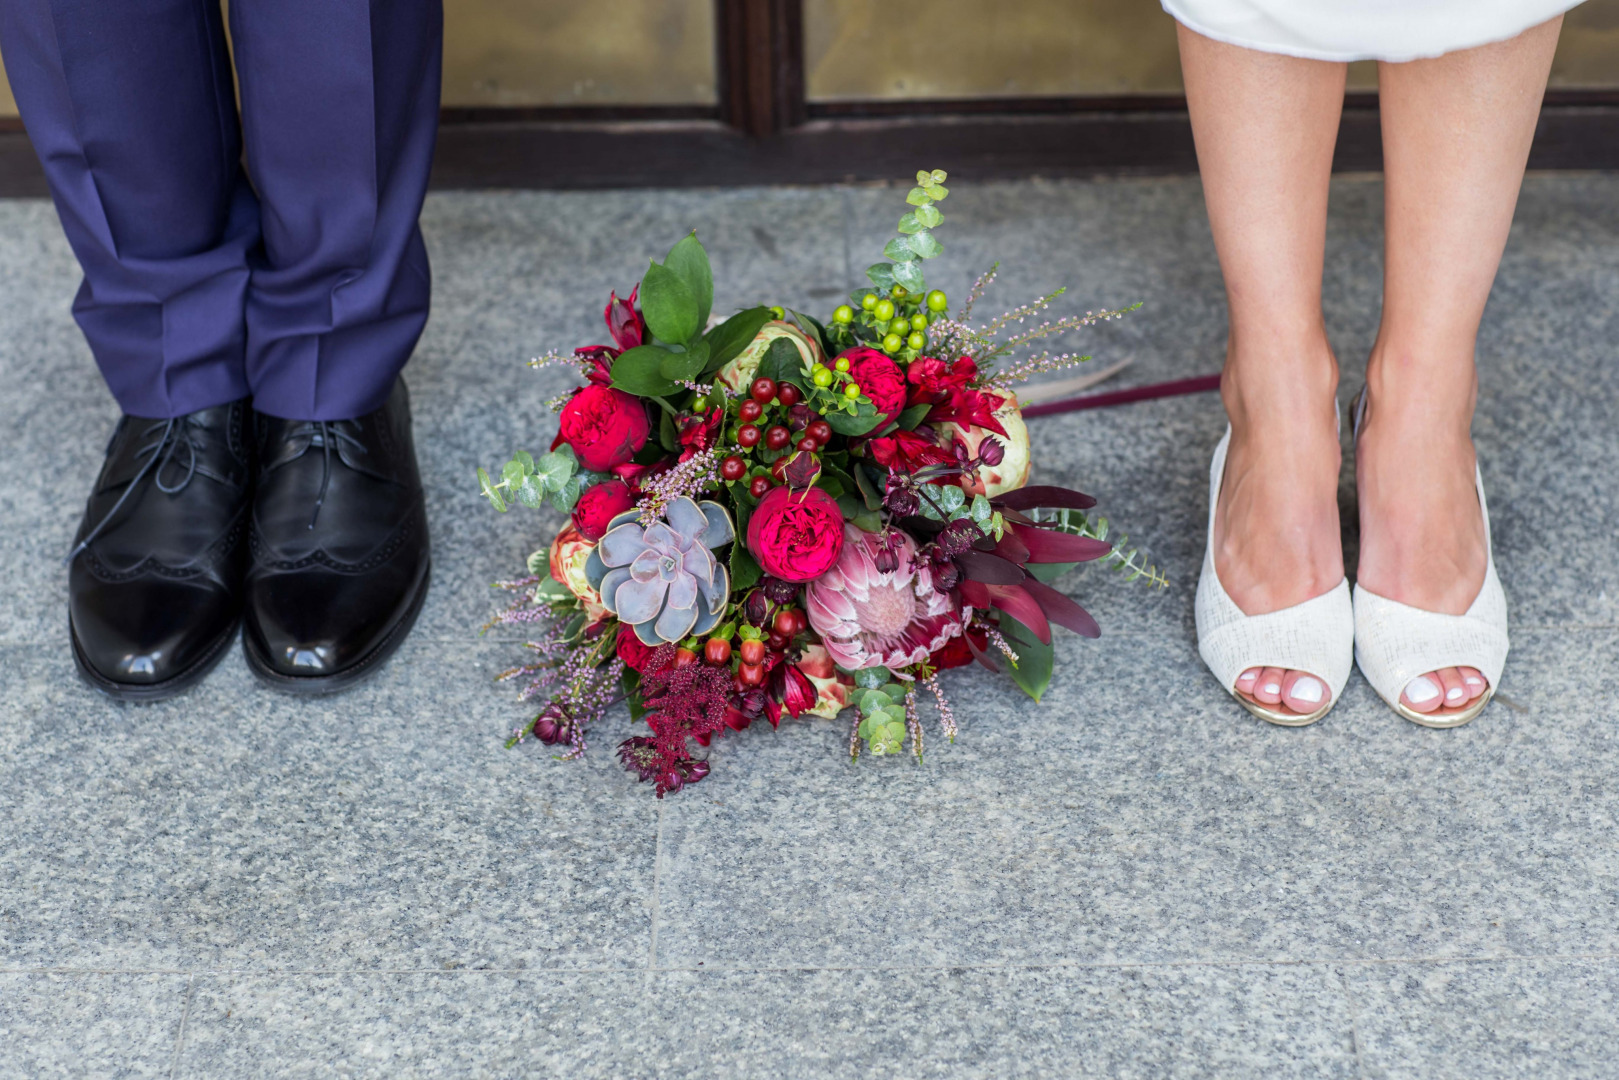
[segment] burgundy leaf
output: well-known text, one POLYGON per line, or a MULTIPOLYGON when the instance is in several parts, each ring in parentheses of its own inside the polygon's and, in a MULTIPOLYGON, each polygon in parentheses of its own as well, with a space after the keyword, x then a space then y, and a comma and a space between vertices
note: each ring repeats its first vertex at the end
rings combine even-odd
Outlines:
POLYGON ((1021 586, 991 585, 989 589, 994 606, 1007 613, 1027 627, 1044 644, 1051 644, 1051 631, 1047 618, 1034 598, 1021 586))
POLYGON ((1096 506, 1096 499, 1072 489, 1046 485, 1037 485, 1020 488, 1000 495, 990 501, 997 506, 1005 506, 1015 510, 1025 510, 1040 507, 1083 510, 1096 506))
POLYGON ((968 550, 955 557, 956 563, 962 570, 966 578, 994 585, 1017 585, 1027 576, 1020 566, 1001 557, 972 550, 968 550))
POLYGON ((1048 529, 1015 525, 1011 528, 1030 550, 1030 561, 1036 563, 1051 563, 1082 562, 1097 559, 1111 552, 1113 546, 1103 541, 1048 529))
POLYGON ((991 600, 988 588, 982 583, 968 579, 964 579, 957 585, 964 601, 975 609, 986 612, 991 606, 991 600))
POLYGON ((997 543, 994 549, 994 553, 1021 566, 1029 562, 1031 554, 1029 547, 1016 533, 1014 529, 1008 529, 1003 532, 1001 540, 997 543))
POLYGON ((1089 613, 1065 594, 1031 578, 1021 586, 1033 597, 1049 620, 1067 628, 1079 635, 1090 638, 1098 638, 1101 632, 1098 623, 1089 613))

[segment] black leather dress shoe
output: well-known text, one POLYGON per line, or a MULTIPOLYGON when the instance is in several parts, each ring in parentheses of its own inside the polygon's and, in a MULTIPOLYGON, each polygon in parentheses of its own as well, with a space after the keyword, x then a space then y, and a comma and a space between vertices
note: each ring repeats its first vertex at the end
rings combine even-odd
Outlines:
POLYGON ((259 470, 252 520, 250 564, 247 577, 243 641, 249 666, 269 683, 292 692, 323 693, 340 690, 373 673, 406 637, 426 597, 430 567, 428 527, 412 438, 408 395, 401 380, 381 409, 355 420, 291 421, 255 413, 259 470))
POLYGON ((252 473, 248 406, 244 400, 168 420, 122 417, 115 431, 69 558, 70 631, 76 667, 92 686, 123 700, 154 700, 178 693, 202 678, 224 654, 240 618, 252 473))

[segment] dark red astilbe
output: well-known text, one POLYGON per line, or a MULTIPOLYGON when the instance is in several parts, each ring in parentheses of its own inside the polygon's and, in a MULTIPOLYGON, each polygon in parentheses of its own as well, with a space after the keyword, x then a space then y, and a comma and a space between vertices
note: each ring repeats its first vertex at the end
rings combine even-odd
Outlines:
POLYGON ((688 738, 697 738, 705 744, 712 735, 725 729, 732 679, 729 669, 697 662, 682 666, 675 664, 675 646, 666 644, 658 648, 642 672, 641 692, 652 737, 635 737, 619 745, 619 756, 628 771, 637 773, 641 781, 655 781, 657 798, 703 779, 708 774, 708 764, 690 757, 688 738))

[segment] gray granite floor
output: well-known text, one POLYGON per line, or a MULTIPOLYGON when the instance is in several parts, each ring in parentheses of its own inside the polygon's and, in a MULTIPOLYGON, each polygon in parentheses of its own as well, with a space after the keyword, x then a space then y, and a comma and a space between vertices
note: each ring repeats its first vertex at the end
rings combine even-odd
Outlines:
MULTIPOLYGON (((115 412, 67 312, 76 270, 47 203, 0 202, 0 428, 14 432, 0 465, 0 1001, 0 1076, 1036 1077, 1057 1076, 1581 1077, 1614 1074, 1619 1045, 1619 666, 1619 439, 1619 177, 1531 176, 1479 346, 1482 394, 1476 431, 1516 630, 1501 700, 1469 728, 1433 733, 1398 720, 1356 676, 1332 716, 1307 730, 1272 729, 1235 708, 1195 659, 1191 607, 1206 507, 1206 458, 1224 423, 1213 395, 1033 421, 1042 479, 1090 490, 1173 581, 1156 592, 1089 570, 1066 581, 1105 626, 1100 642, 1060 637, 1058 675, 1042 708, 975 671, 949 677, 964 732, 927 761, 845 761, 842 723, 792 723, 720 741, 705 783, 661 804, 610 760, 630 719, 612 717, 581 764, 500 746, 522 711, 488 678, 519 654, 514 642, 476 636, 492 602, 487 583, 514 571, 557 522, 522 511, 499 518, 474 495, 473 468, 549 442, 562 375, 527 371, 527 356, 600 338, 596 312, 684 229, 698 227, 720 273, 719 305, 778 299, 827 309, 882 246, 904 192, 877 188, 433 196, 425 218, 437 279, 436 311, 410 371, 437 550, 435 584, 414 639, 376 680, 331 701, 292 701, 259 689, 236 656, 184 699, 122 708, 79 686, 65 647, 63 555, 115 412)), ((1145 300, 1142 311, 1083 340, 1100 360, 1135 359, 1124 383, 1215 371, 1225 335, 1222 290, 1195 180, 980 184, 956 177, 938 282, 954 293, 995 258, 1005 266, 992 304, 1068 283, 1070 310, 1145 300)), ((1348 177, 1335 183, 1325 303, 1350 397, 1378 320, 1380 184, 1348 177)))

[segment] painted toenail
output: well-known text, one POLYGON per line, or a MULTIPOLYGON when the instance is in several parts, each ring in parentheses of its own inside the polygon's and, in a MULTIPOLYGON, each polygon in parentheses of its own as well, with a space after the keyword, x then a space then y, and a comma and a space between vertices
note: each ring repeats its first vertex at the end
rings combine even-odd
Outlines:
POLYGON ((1312 703, 1319 703, 1322 699, 1324 687, 1319 681, 1311 677, 1301 677, 1295 683, 1290 697, 1312 703))
POLYGON ((1459 700, 1464 697, 1466 692, 1464 688, 1460 687, 1455 687, 1445 692, 1446 700, 1453 701, 1459 700))
POLYGON ((1468 677, 1465 681, 1469 687, 1480 688, 1485 685, 1484 681, 1478 677, 1468 677))
POLYGON ((1262 688, 1264 692, 1272 694, 1279 694, 1281 689, 1280 684, 1276 683, 1268 683, 1262 688))
POLYGON ((1425 703, 1432 700, 1440 695, 1440 689, 1427 676, 1419 676, 1411 681, 1408 685, 1405 692, 1409 700, 1417 704, 1425 703))

